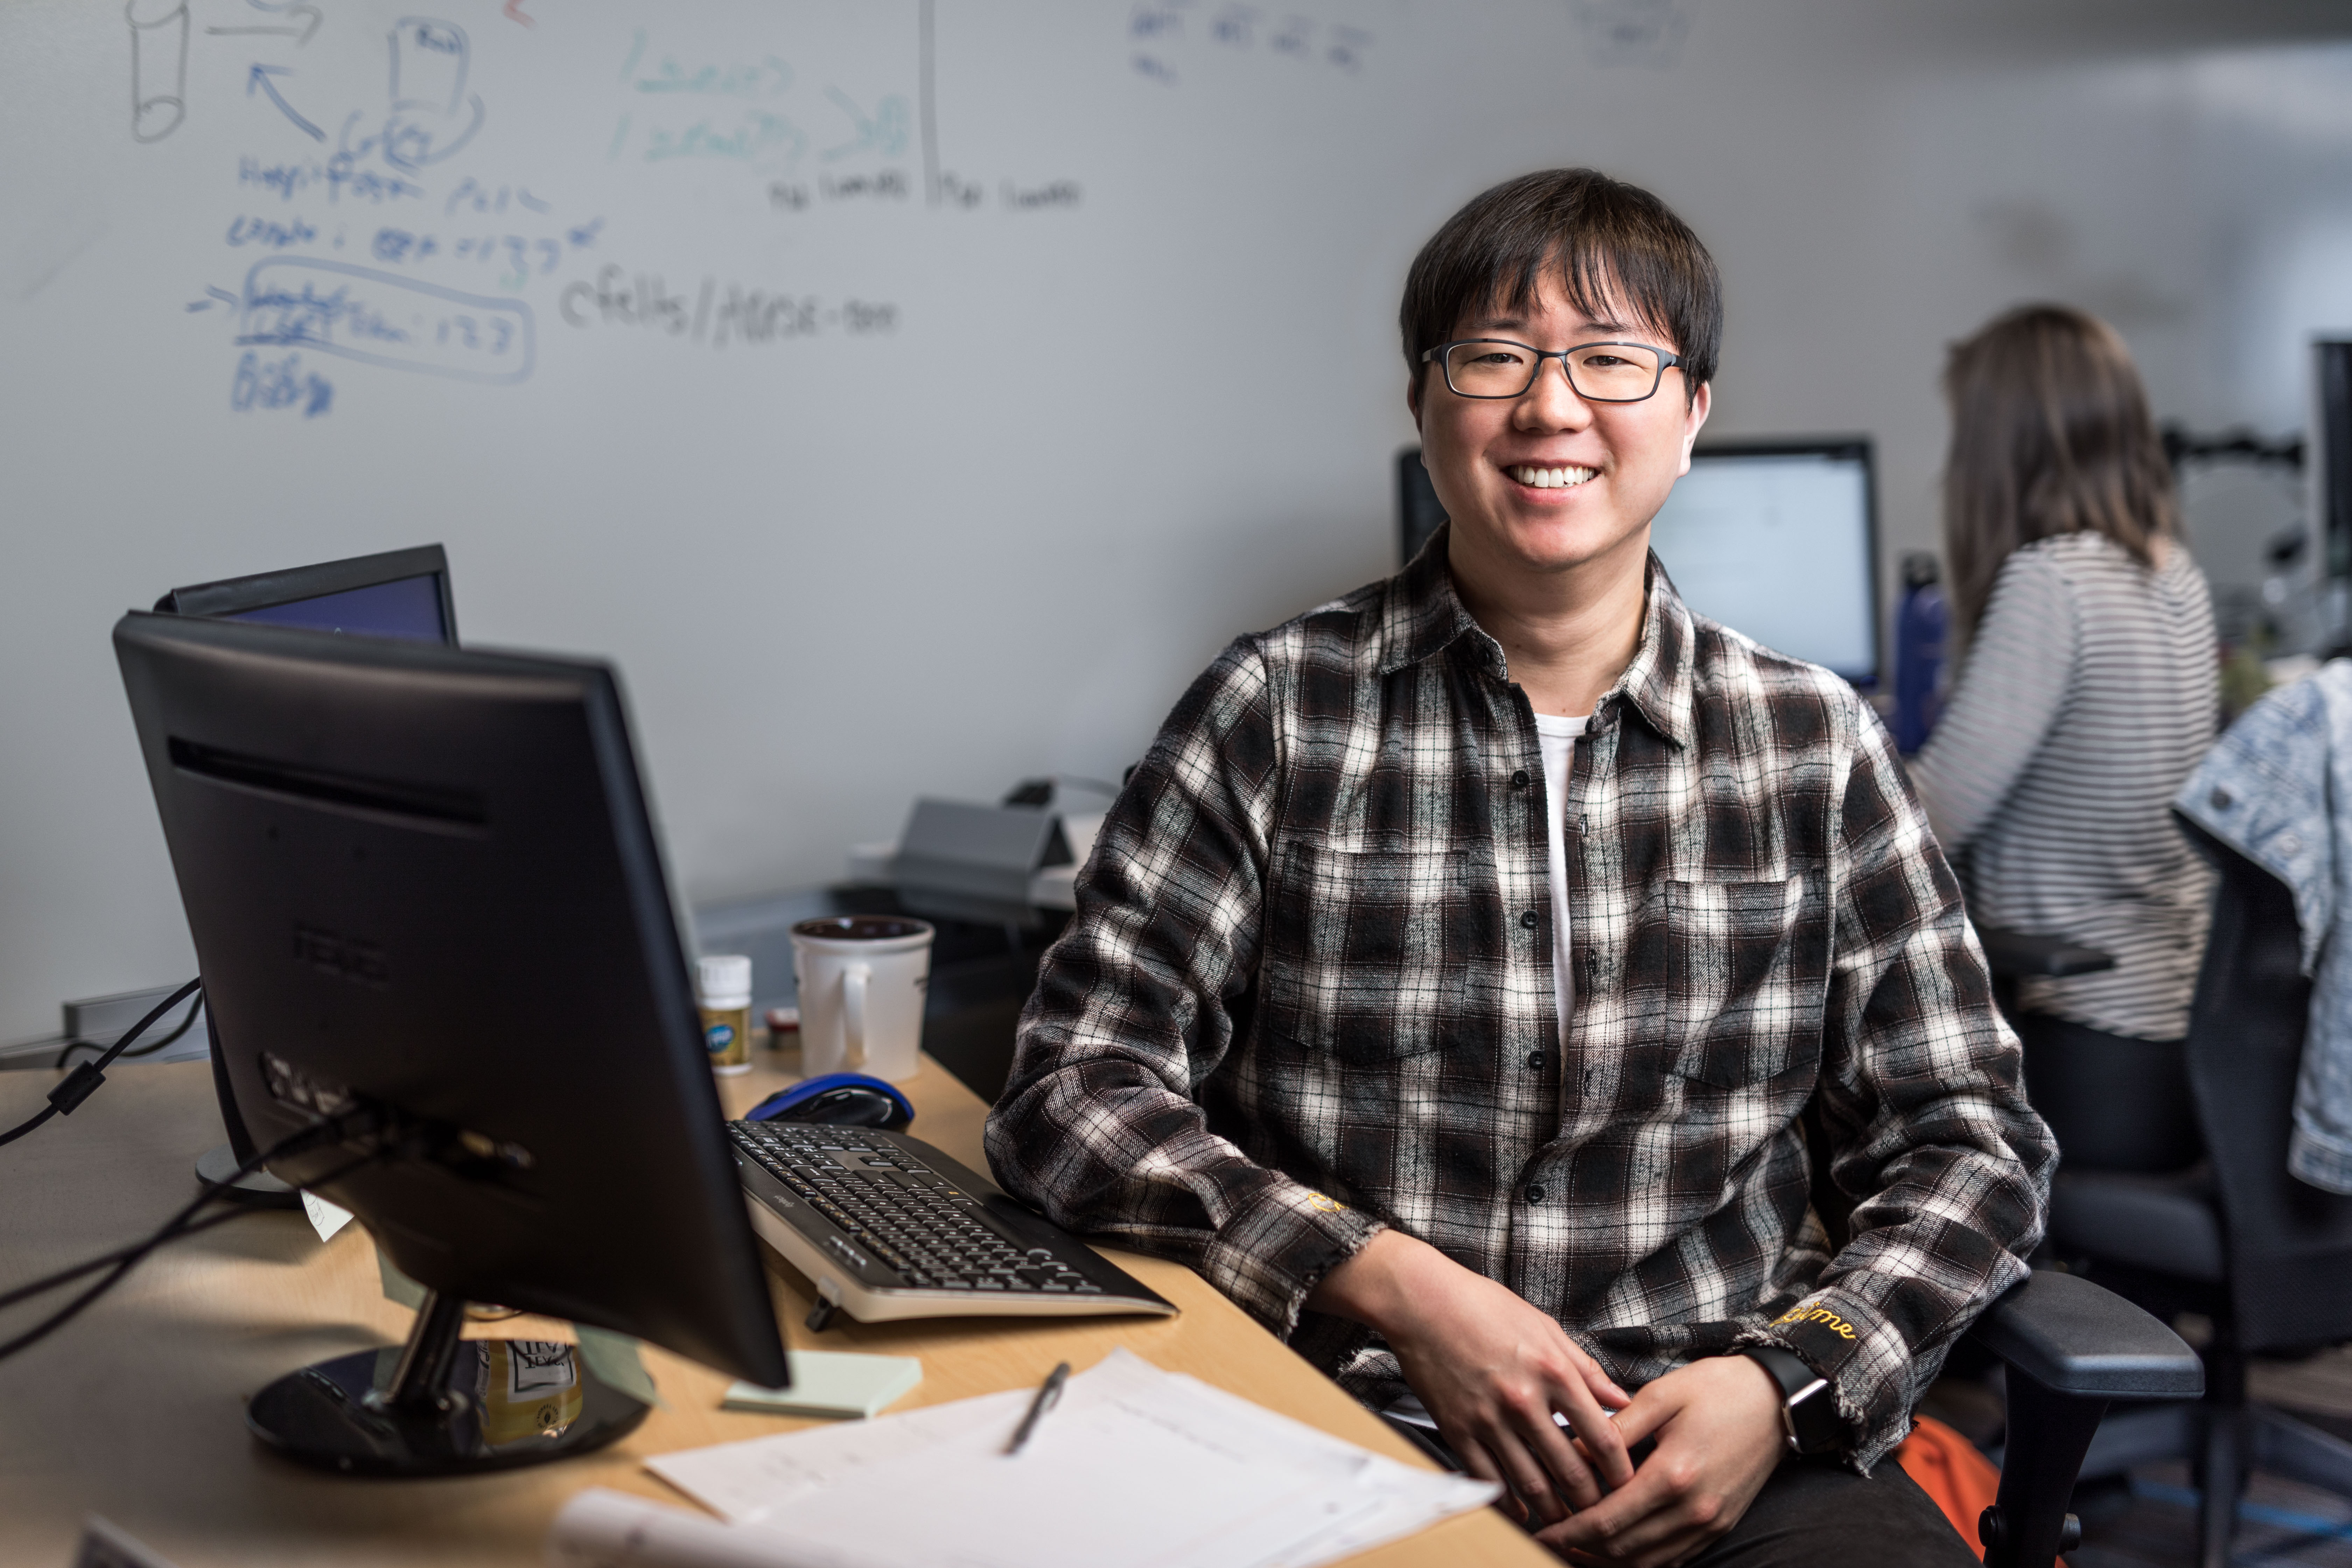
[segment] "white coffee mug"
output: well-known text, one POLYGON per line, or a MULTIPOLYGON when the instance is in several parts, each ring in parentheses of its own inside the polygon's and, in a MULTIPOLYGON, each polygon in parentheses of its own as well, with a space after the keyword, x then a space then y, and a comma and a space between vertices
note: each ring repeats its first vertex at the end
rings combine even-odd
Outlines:
POLYGON ((795 975, 798 986, 803 1071, 811 1077, 851 1069, 897 1082, 917 1075, 933 928, 921 921, 895 916, 849 915, 804 921, 793 927, 795 975))

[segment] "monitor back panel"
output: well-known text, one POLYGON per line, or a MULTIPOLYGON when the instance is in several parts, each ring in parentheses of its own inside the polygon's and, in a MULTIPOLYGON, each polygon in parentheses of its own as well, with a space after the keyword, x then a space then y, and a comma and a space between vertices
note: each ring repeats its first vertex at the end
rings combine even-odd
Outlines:
MULTIPOLYGON (((363 1219, 398 1267, 432 1289, 613 1327, 771 1385, 783 1376, 780 1342, 734 1171, 614 682, 604 668, 165 616, 131 616, 117 630, 118 650, 229 1073, 256 1143, 266 1148, 310 1121, 288 1079, 358 1095, 525 1159, 410 1158, 359 1172, 326 1190, 363 1219)), ((349 1158, 326 1150, 278 1168, 299 1184, 349 1158)))

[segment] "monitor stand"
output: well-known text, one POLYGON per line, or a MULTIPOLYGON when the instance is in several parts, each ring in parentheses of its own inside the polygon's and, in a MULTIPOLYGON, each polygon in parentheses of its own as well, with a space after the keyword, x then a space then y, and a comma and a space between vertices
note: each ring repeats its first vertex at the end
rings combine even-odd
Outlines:
POLYGON ((257 1436, 286 1457, 309 1465, 355 1475, 418 1476, 476 1472, 528 1465, 594 1449, 630 1432, 646 1417, 649 1405, 595 1377, 577 1346, 559 1342, 461 1339, 467 1311, 462 1300, 428 1291, 405 1345, 333 1358, 282 1377, 252 1395, 247 1423, 257 1436))

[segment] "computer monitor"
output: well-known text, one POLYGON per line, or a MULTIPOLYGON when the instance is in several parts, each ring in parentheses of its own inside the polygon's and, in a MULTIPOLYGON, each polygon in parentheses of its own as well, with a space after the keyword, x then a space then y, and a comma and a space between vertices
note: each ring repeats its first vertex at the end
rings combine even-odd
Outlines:
MULTIPOLYGON (((1716 443, 1700 447, 1653 523, 1652 545, 1690 607, 1782 652, 1822 665, 1859 686, 1874 684, 1881 668, 1872 447, 1866 437, 1716 443)), ((1411 562, 1446 517, 1416 447, 1406 447, 1396 458, 1396 497, 1402 561, 1411 562)))
POLYGON ((346 633, 457 644, 457 634, 447 564, 443 546, 433 544, 173 589, 156 603, 157 611, 346 633))
POLYGON ((1653 522, 1652 545, 1689 608, 1782 653, 1819 664, 1860 687, 1877 681, 1881 662, 1872 446, 1865 437, 1706 443, 1699 447, 1653 522))
MULTIPOLYGON (((452 586, 445 549, 436 543, 171 589, 155 603, 156 611, 456 645, 457 640, 452 586)), ((205 1025, 212 1038, 216 1091, 228 1140, 201 1153, 195 1164, 200 1181, 226 1187, 238 1200, 265 1205, 299 1206, 299 1194, 263 1171, 232 1181, 228 1177, 256 1153, 222 1067, 216 1023, 208 1012, 205 1025)))
POLYGON ((263 1150, 347 1110, 389 1126, 271 1161, 274 1173, 354 1211, 394 1265, 434 1293, 405 1351, 341 1356, 286 1377, 253 1396, 248 1424, 290 1456, 339 1469, 416 1475, 518 1464, 593 1447, 634 1426, 644 1408, 557 1346, 458 1341, 466 1300, 497 1302, 632 1334, 759 1384, 782 1385, 790 1374, 718 1100, 616 678, 603 665, 171 615, 131 613, 114 630, 117 655, 237 1105, 263 1150))

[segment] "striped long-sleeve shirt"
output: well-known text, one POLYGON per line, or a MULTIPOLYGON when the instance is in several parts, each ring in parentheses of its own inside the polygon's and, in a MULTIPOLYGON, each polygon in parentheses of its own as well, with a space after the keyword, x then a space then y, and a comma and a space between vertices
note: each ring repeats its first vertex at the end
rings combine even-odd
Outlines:
POLYGON ((1452 588, 1444 530, 1404 574, 1231 647, 1181 700, 1108 817, 1077 886, 1077 913, 1046 959, 986 1142, 999 1180, 1062 1223, 1186 1262, 1376 1407, 1404 1390, 1397 1358, 1367 1330, 1302 1310, 1318 1280, 1386 1225, 1404 1229, 1549 1313, 1617 1379, 1636 1383, 1746 1343, 1780 1342, 1828 1379, 1862 1468, 1899 1441, 1949 1342, 2024 1269, 2040 1231, 2053 1150, 2021 1092, 2018 1044, 2000 1022, 1960 898, 1880 726, 1844 682, 1690 614, 1653 562, 1640 649, 1579 739, 1560 814, 1574 1003, 1563 1037, 1556 994, 1545 762, 1529 700, 1452 588), (1851 1241, 1834 1255, 1811 1206, 1801 1110, 1819 1099, 1830 1173, 1858 1204, 1851 1241))
POLYGON ((2016 551, 2001 567, 1943 718, 1909 773, 1940 841, 1960 868, 1972 917, 1980 923, 2067 938, 2116 954, 2114 970, 2066 980, 2025 982, 2020 1005, 2115 1034, 2147 1039, 2182 1038, 2205 932, 2208 873, 2169 816, 2168 803, 2214 741, 2218 700, 2214 628, 2206 581, 2185 550, 2174 545, 2161 569, 2152 572, 2103 535, 2084 531, 2046 539, 2016 551))

